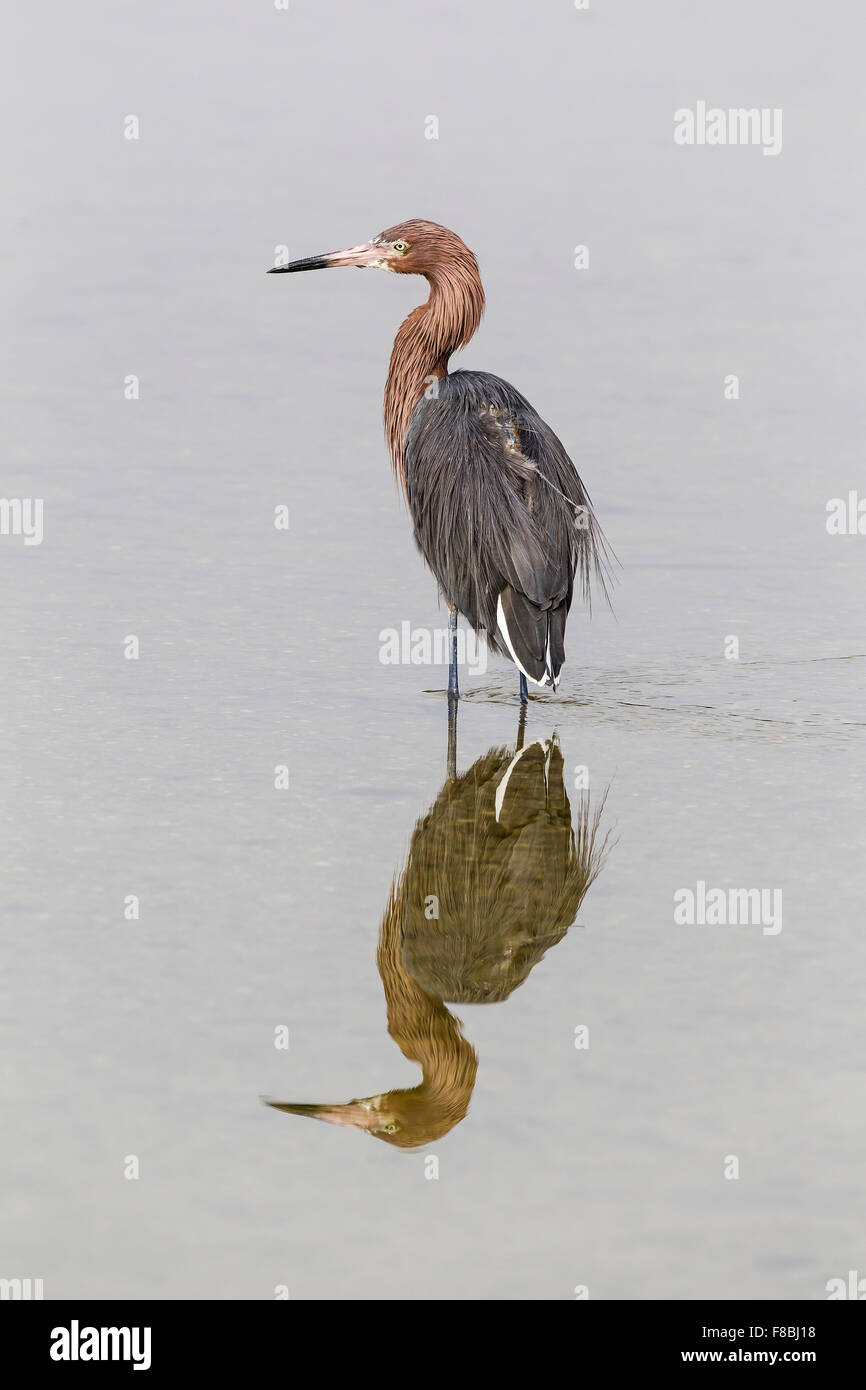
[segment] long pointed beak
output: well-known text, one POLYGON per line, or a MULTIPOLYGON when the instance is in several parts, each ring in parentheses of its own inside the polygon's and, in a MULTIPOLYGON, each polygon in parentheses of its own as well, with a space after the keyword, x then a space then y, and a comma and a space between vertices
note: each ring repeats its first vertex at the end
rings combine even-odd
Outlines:
POLYGON ((327 1105, 284 1103, 264 1098, 267 1105, 284 1112, 316 1119, 332 1124, 369 1129, 375 1128, 379 1119, 378 1114, 355 1101, 344 1104, 327 1105))
POLYGON ((377 264, 383 259, 384 247, 372 243, 367 243, 344 250, 310 257, 293 261, 285 265, 272 267, 268 273, 289 273, 326 268, 345 266, 363 267, 377 264))

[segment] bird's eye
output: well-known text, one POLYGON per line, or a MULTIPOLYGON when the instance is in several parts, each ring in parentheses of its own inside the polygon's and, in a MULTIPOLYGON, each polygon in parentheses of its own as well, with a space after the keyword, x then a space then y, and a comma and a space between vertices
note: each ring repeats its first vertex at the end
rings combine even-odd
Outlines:
POLYGON ((408 244, 405 240, 399 239, 392 243, 392 246, 395 251, 402 253, 408 250, 408 244))
POLYGON ((396 1123, 392 1122, 385 1126, 385 1132, 389 1134, 393 1134, 397 1131, 398 1127, 396 1123))

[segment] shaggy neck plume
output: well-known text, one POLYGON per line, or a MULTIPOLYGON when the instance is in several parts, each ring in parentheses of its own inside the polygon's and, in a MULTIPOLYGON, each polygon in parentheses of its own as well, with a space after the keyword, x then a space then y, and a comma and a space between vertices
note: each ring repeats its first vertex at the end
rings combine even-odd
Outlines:
POLYGON ((385 431, 392 463, 405 493, 404 445, 412 410, 435 379, 446 377, 449 356, 468 342, 478 328, 484 307, 484 294, 475 257, 468 251, 427 274, 431 288, 428 300, 409 315, 397 333, 392 351, 385 391, 384 406, 385 431))

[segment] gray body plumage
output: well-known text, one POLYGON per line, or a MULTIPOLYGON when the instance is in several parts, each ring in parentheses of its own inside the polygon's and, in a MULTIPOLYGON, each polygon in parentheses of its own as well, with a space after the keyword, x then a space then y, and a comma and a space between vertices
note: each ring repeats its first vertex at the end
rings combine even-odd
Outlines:
POLYGON ((437 579, 446 601, 487 637, 490 647, 512 657, 528 677, 540 685, 556 684, 564 661, 564 627, 576 579, 587 600, 593 573, 604 583, 607 550, 587 493, 562 443, 527 401, 510 383, 485 372, 457 371, 438 380, 413 409, 404 443, 406 490, 417 546, 437 579))

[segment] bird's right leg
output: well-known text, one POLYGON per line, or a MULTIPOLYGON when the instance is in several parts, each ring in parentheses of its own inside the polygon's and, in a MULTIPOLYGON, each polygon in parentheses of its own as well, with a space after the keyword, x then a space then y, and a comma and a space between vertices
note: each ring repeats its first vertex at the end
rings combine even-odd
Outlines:
POLYGON ((450 699, 459 699, 458 675, 457 670, 457 609, 451 609, 449 622, 450 634, 450 653, 448 694, 450 699))
POLYGON ((519 697, 521 704, 525 707, 528 702, 528 689, 526 676, 520 671, 519 678, 519 697))

